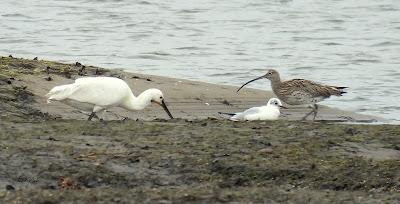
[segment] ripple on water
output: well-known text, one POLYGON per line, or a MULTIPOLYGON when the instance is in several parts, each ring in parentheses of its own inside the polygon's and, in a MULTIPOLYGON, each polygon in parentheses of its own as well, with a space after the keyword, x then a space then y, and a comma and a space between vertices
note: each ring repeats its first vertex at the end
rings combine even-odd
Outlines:
POLYGON ((13 13, 9 14, 5 14, 1 15, 3 17, 17 19, 23 18, 24 19, 31 19, 32 17, 18 13, 13 13))
POLYGON ((189 14, 196 13, 200 13, 206 11, 205 9, 183 9, 176 12, 179 13, 185 13, 189 14))
POLYGON ((297 70, 308 70, 306 71, 310 70, 308 71, 319 69, 319 68, 311 66, 303 66, 301 67, 295 67, 292 69, 297 70))
POLYGON ((354 64, 358 64, 373 63, 379 63, 383 62, 381 60, 373 59, 354 59, 356 60, 352 60, 350 61, 354 64))
POLYGON ((332 42, 325 42, 327 43, 322 43, 323 45, 332 46, 339 46, 344 45, 342 43, 332 42))
POLYGON ((138 54, 140 55, 135 55, 130 58, 136 59, 140 59, 153 60, 167 60, 167 59, 156 55, 150 54, 138 54))
POLYGON ((206 50, 209 48, 205 48, 193 46, 186 46, 182 47, 177 47, 173 49, 182 50, 206 50))
POLYGON ((172 55, 170 53, 162 51, 155 51, 151 52, 145 52, 140 54, 149 55, 154 55, 163 56, 167 56, 172 55))
POLYGON ((371 45, 371 47, 379 47, 394 46, 399 46, 400 44, 400 42, 389 41, 386 41, 377 43, 371 45))

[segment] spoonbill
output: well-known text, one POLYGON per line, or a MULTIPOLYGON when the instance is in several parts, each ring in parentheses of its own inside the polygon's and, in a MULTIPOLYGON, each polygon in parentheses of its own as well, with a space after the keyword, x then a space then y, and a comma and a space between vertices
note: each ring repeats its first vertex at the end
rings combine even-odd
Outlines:
POLYGON ((342 96, 342 94, 347 93, 343 89, 349 88, 347 87, 333 86, 320 84, 309 80, 301 79, 294 79, 285 81, 281 81, 279 73, 275 69, 270 69, 266 74, 260 77, 251 80, 242 85, 237 91, 238 92, 246 85, 254 81, 265 78, 269 79, 271 82, 272 89, 275 95, 281 100, 287 104, 292 105, 311 105, 313 109, 302 118, 304 121, 310 114, 314 113, 313 119, 314 121, 318 111, 317 103, 326 99, 333 95, 336 96, 342 96))
POLYGON ((100 112, 112 107, 121 107, 128 110, 141 110, 153 103, 155 103, 163 107, 163 108, 171 119, 173 118, 164 101, 163 93, 159 90, 154 88, 146 90, 136 97, 132 92, 127 83, 121 79, 114 77, 86 77, 82 78, 76 79, 74 83, 65 85, 56 86, 49 91, 46 95, 48 98, 47 102, 49 103, 54 100, 59 101, 67 101, 71 100, 80 102, 83 110, 84 104, 89 104, 90 111, 92 111, 88 119, 89 120, 96 116, 97 117, 96 113, 100 112))
POLYGON ((280 114, 280 108, 287 108, 283 106, 280 100, 276 98, 270 98, 266 106, 257 107, 253 107, 248 109, 243 112, 233 113, 226 113, 218 112, 221 114, 226 114, 231 116, 230 120, 236 121, 245 120, 249 121, 258 120, 276 120, 279 118, 280 114))

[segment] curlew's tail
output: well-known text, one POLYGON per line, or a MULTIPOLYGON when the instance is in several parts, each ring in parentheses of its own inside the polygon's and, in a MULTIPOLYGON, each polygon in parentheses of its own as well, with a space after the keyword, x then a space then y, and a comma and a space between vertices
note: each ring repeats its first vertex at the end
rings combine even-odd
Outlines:
POLYGON ((63 85, 57 86, 51 89, 46 95, 48 98, 47 103, 51 103, 52 100, 63 100, 67 98, 75 92, 79 87, 79 85, 75 84, 69 84, 67 85, 63 85))
POLYGON ((348 92, 344 91, 344 89, 350 88, 348 87, 332 87, 335 88, 339 93, 336 95, 341 96, 346 93, 348 92))

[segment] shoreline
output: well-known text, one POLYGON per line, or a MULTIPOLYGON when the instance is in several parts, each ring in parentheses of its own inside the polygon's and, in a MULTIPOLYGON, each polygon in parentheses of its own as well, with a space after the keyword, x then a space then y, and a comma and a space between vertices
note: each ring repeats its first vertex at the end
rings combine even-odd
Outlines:
MULTIPOLYGON (((163 91, 167 104, 175 118, 192 119, 204 119, 210 117, 224 119, 217 112, 239 112, 255 106, 260 106, 265 105, 269 98, 273 97, 272 92, 248 88, 244 88, 238 95, 236 92, 237 87, 226 85, 218 85, 209 83, 151 75, 139 74, 118 69, 108 69, 92 66, 86 66, 80 63, 68 64, 43 60, 31 60, 6 57, 1 57, 3 66, 12 70, 16 76, 19 86, 26 86, 28 91, 32 93, 35 102, 33 106, 38 111, 66 119, 83 119, 87 116, 78 113, 76 108, 72 107, 61 102, 54 102, 48 105, 44 96, 52 87, 64 84, 73 83, 74 79, 87 76, 116 76, 126 81, 136 96, 147 88, 157 88, 163 91)), ((382 122, 386 119, 374 116, 360 114, 320 105, 320 109, 316 120, 344 122, 382 122)), ((126 117, 133 119, 139 119, 150 120, 158 118, 167 118, 159 107, 152 106, 142 111, 131 112, 120 108, 112 108, 102 116, 106 120, 114 120, 126 117)), ((286 120, 298 120, 311 110, 305 107, 291 107, 287 110, 282 110, 281 119, 286 120)))

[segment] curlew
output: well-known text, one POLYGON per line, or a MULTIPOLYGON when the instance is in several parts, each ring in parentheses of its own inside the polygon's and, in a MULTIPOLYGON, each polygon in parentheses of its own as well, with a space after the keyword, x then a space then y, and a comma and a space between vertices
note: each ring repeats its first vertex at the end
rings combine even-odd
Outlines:
POLYGON ((318 111, 318 107, 317 103, 326 99, 333 95, 336 96, 342 96, 343 93, 347 93, 342 90, 349 87, 332 86, 320 84, 309 80, 301 79, 294 79, 285 81, 281 81, 279 73, 274 69, 270 69, 266 74, 262 76, 249 81, 242 85, 237 91, 237 92, 241 89, 246 85, 257 80, 265 78, 269 79, 271 83, 272 89, 275 95, 281 100, 285 103, 291 105, 312 105, 312 111, 306 114, 301 120, 305 120, 310 114, 314 113, 313 119, 314 121, 318 111))

